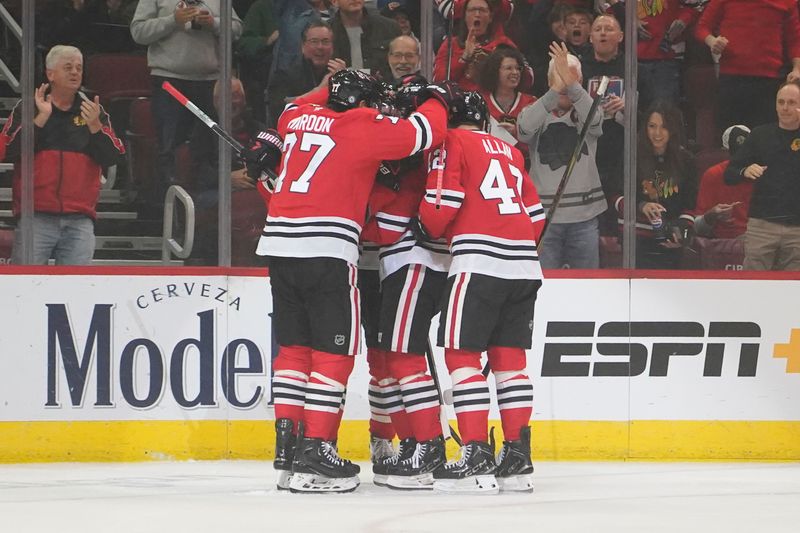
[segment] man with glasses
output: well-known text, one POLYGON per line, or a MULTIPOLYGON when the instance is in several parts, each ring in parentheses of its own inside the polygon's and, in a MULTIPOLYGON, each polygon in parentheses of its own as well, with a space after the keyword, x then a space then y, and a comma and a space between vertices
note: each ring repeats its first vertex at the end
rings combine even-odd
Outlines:
POLYGON ((272 76, 268 90, 267 99, 269 103, 269 116, 267 122, 273 127, 285 106, 297 97, 321 86, 327 86, 328 75, 346 67, 343 60, 333 57, 333 33, 327 22, 313 21, 302 31, 302 44, 300 60, 285 70, 280 70, 272 76))
POLYGON ((391 73, 393 82, 399 84, 405 79, 412 75, 419 74, 420 62, 420 48, 419 41, 413 37, 403 35, 398 37, 391 41, 387 58, 391 73))

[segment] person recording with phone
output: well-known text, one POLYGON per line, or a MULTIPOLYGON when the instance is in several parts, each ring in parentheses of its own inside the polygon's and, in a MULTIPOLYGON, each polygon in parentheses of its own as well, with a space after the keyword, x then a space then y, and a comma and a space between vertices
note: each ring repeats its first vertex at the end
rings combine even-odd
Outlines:
MULTIPOLYGON (((156 161, 156 178, 158 182, 147 200, 155 207, 163 205, 165 190, 176 181, 175 168, 175 148, 188 139, 196 123, 195 117, 162 88, 162 82, 168 81, 201 109, 209 113, 213 108, 213 86, 220 73, 219 43, 220 27, 220 0, 146 0, 140 0, 131 24, 131 34, 136 42, 148 46, 148 64, 153 84, 152 111, 157 134, 158 150, 156 161)), ((242 32, 242 22, 234 10, 232 14, 231 28, 233 39, 238 39, 242 32)))
MULTIPOLYGON (((83 67, 82 53, 73 46, 55 45, 45 59, 47 82, 39 86, 33 95, 36 109, 34 119, 34 169, 33 264, 44 265, 52 258, 57 265, 83 265, 91 263, 95 246, 94 224, 103 167, 114 165, 125 151, 122 143, 113 130, 109 116, 100 104, 97 95, 92 100, 80 92, 83 67)), ((0 134, 0 160, 14 161, 13 194, 13 213, 18 219, 21 209, 21 169, 19 163, 21 152, 22 105, 17 104, 0 134)), ((21 234, 19 226, 15 232, 12 263, 21 264, 21 234)))

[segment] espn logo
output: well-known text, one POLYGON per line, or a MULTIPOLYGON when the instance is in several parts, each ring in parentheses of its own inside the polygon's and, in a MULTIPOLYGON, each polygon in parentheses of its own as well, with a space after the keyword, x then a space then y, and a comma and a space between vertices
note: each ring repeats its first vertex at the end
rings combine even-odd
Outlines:
POLYGON ((758 324, 751 322, 711 322, 706 330, 703 324, 695 322, 605 322, 595 328, 596 322, 548 322, 541 372, 542 377, 584 377, 589 376, 626 377, 643 375, 649 369, 648 376, 663 377, 668 375, 670 362, 677 357, 704 357, 703 377, 721 377, 726 344, 739 343, 737 377, 755 377, 757 368, 761 330, 758 324), (590 360, 596 354, 603 357, 614 357, 614 361, 590 360), (621 361, 620 356, 627 357, 627 361, 621 361))

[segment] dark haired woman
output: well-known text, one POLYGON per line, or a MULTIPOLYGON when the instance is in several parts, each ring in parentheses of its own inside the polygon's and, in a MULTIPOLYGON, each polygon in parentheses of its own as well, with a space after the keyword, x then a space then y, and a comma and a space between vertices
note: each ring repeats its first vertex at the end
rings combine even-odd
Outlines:
MULTIPOLYGON (((517 118, 522 109, 536 101, 536 97, 520 92, 519 87, 525 67, 525 60, 521 53, 514 48, 499 45, 486 60, 482 68, 479 78, 482 95, 487 104, 491 116, 498 124, 517 140, 518 136, 516 124, 517 118)), ((527 152, 527 145, 522 143, 516 147, 524 146, 527 152)))
MULTIPOLYGON (((654 103, 645 115, 646 119, 640 131, 637 151, 637 267, 648 269, 675 269, 680 267, 684 244, 693 228, 693 213, 697 191, 697 178, 693 156, 682 146, 683 130, 680 114, 676 108, 668 103, 659 101, 654 103)), ((623 202, 617 201, 617 208, 620 214, 624 213, 623 202)))

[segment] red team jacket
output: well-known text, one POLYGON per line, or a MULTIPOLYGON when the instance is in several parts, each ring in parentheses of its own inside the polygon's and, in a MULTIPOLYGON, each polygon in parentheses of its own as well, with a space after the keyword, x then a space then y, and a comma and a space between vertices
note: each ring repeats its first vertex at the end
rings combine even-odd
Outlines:
POLYGON ((512 146, 483 132, 452 128, 448 133, 444 148, 444 158, 438 150, 432 154, 425 196, 419 207, 419 219, 434 239, 445 235, 451 244, 452 263, 449 272, 450 276, 463 272, 468 272, 509 279, 542 279, 542 273, 536 248, 545 220, 545 214, 533 182, 526 172, 521 152, 512 146), (437 184, 443 161, 440 209, 436 208, 437 184))
POLYGON ((359 257, 359 239, 365 219, 368 199, 381 161, 401 159, 442 142, 446 132, 446 110, 437 100, 429 100, 407 119, 384 116, 371 108, 358 108, 341 112, 313 104, 289 105, 279 119, 278 130, 283 138, 284 151, 275 192, 270 202, 266 224, 257 251, 259 255, 302 258, 317 257, 339 258, 356 265, 359 257))

